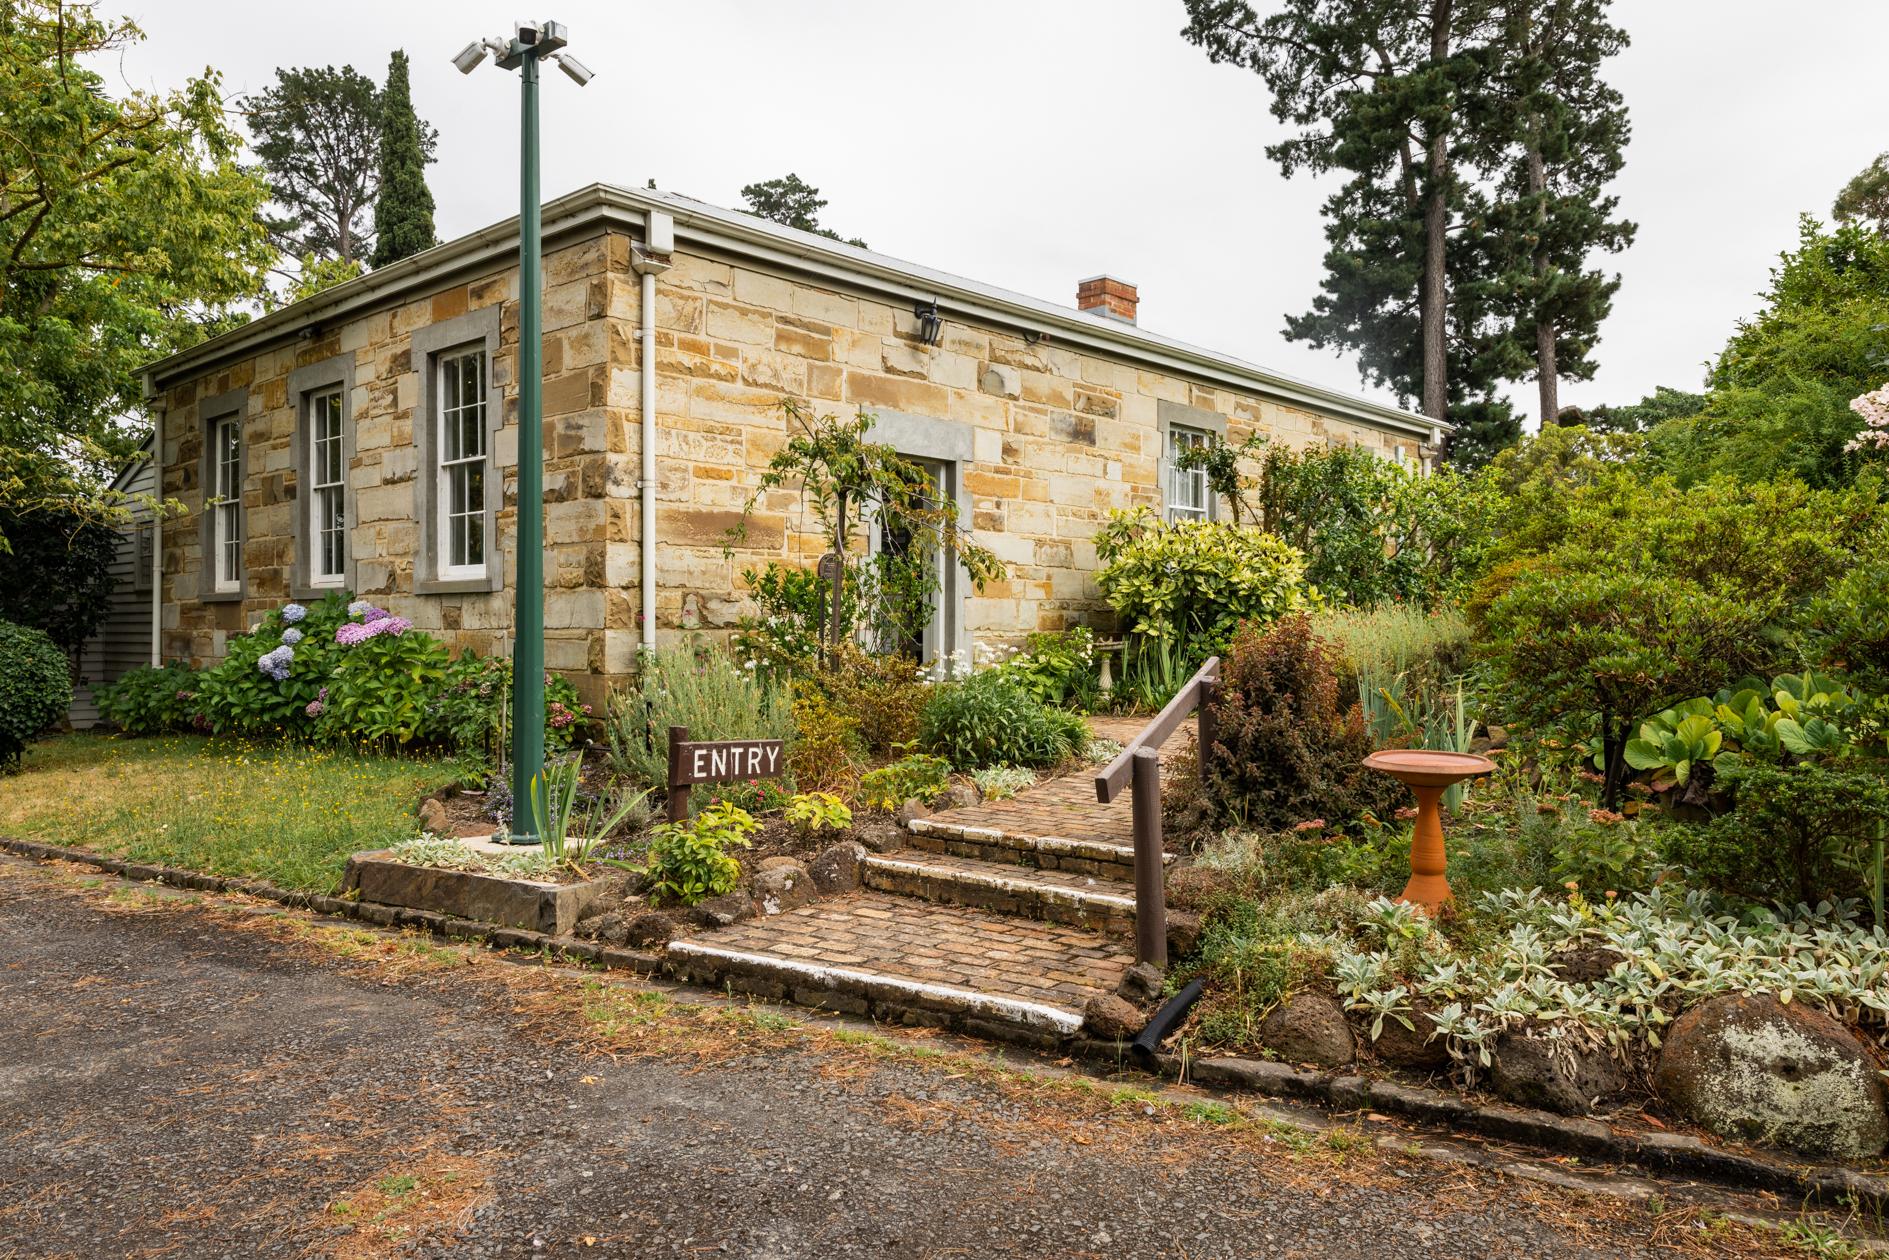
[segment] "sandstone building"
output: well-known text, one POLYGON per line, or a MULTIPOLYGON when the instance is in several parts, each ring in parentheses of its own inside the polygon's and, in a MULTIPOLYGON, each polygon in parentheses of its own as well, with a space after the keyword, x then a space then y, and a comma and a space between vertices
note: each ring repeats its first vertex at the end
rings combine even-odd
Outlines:
MULTIPOLYGON (((1107 276, 1082 281, 1072 310, 670 194, 593 185, 545 205, 544 359, 547 665, 576 678, 589 700, 632 669, 638 647, 685 631, 729 627, 746 607, 741 571, 775 557, 810 565, 824 546, 794 492, 771 492, 732 559, 723 538, 784 435, 783 396, 822 412, 872 411, 877 438, 926 463, 976 533, 1008 566, 1009 579, 974 593, 948 569, 927 648, 941 652, 1108 615, 1095 590, 1092 533, 1109 510, 1144 503, 1177 516, 1216 513, 1200 481, 1169 467, 1179 446, 1266 433, 1287 444, 1343 440, 1413 464, 1427 461, 1442 433, 1433 421, 1153 334, 1135 325, 1136 289, 1107 276)), ((150 366, 146 389, 159 426, 163 493, 189 510, 163 523, 159 555, 162 654, 205 662, 270 606, 344 587, 391 608, 459 648, 503 652, 510 619, 516 440, 516 220, 487 228, 303 300, 150 366)))

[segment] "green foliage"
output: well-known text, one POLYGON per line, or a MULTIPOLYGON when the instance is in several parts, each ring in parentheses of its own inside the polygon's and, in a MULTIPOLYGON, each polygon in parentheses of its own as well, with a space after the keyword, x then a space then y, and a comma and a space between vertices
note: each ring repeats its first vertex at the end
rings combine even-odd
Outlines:
POLYGON ((1035 784, 1037 780, 1037 775, 1026 767, 1000 766, 984 767, 972 772, 972 779, 984 800, 998 800, 1012 798, 1019 792, 1035 784))
POLYGON ((282 212, 265 220, 284 252, 304 259, 304 276, 311 261, 320 269, 335 263, 352 266, 356 275, 369 255, 372 239, 370 217, 380 184, 374 153, 379 129, 380 92, 371 79, 350 67, 277 68, 275 82, 243 101, 254 150, 269 181, 273 202, 282 212))
POLYGON ((1227 645, 1242 622, 1266 624, 1283 615, 1316 606, 1320 597, 1306 582, 1304 557, 1288 543, 1259 529, 1205 521, 1165 522, 1144 506, 1127 512, 1114 511, 1094 539, 1102 566, 1096 575, 1097 587, 1116 611, 1132 642, 1167 644, 1189 662, 1185 674, 1227 645))
POLYGON ((1387 819, 1406 791, 1388 777, 1364 770, 1360 763, 1374 748, 1359 707, 1341 696, 1333 649, 1314 635, 1309 617, 1286 617, 1267 629, 1252 624, 1242 629, 1224 658, 1213 707, 1217 735, 1202 791, 1191 790, 1186 759, 1169 796, 1178 822, 1190 832, 1203 824, 1273 831, 1316 819, 1340 826, 1370 815, 1387 819))
POLYGON ((326 684, 317 730, 323 735, 362 744, 406 747, 431 735, 435 698, 447 687, 450 659, 445 645, 427 635, 409 630, 400 634, 384 633, 340 650, 326 684))
POLYGON ((1775 766, 1750 762, 1726 771, 1721 780, 1734 792, 1735 808, 1702 827, 1674 826, 1667 834, 1668 859, 1692 870, 1704 883, 1748 899, 1787 906, 1798 903, 1809 906, 1867 895, 1876 879, 1874 847, 1889 828, 1889 781, 1879 765, 1858 762, 1775 766))
POLYGON ((107 614, 116 584, 111 570, 120 539, 111 525, 91 512, 55 505, 23 511, 0 504, 0 620, 43 630, 59 648, 76 657, 86 641, 93 637, 107 614))
POLYGON ((927 751, 943 756, 955 768, 967 771, 991 765, 1049 766, 1074 755, 1086 744, 1089 734, 1086 722, 1079 715, 1043 704, 1018 682, 994 669, 938 685, 919 717, 919 745, 927 751))
POLYGON ((1557 837, 1552 849, 1552 880, 1559 885, 1574 883, 1591 894, 1642 890, 1652 886, 1659 863, 1660 851, 1646 840, 1632 823, 1593 823, 1568 829, 1557 837))
POLYGON ((960 522, 955 500, 940 494, 928 471, 890 446, 869 439, 875 419, 862 408, 852 419, 813 414, 791 399, 781 400, 788 434, 744 504, 740 522, 727 533, 726 553, 745 541, 749 517, 768 494, 783 489, 796 489, 819 522, 833 552, 845 558, 845 583, 856 588, 856 605, 843 600, 839 639, 853 638, 856 627, 846 616, 858 617, 884 650, 902 653, 920 637, 932 614, 931 593, 938 588, 937 555, 953 556, 976 590, 1007 575, 1004 567, 960 522), (864 556, 855 551, 853 539, 867 520, 875 520, 885 536, 904 540, 901 547, 881 547, 864 556))
POLYGON ((1724 738, 1712 715, 1710 702, 1695 702, 1704 705, 1705 712, 1688 711, 1684 706, 1663 711, 1641 724, 1638 737, 1627 741, 1623 750, 1624 759, 1634 770, 1659 772, 1680 785, 1687 784, 1696 768, 1713 764, 1719 754, 1724 738))
POLYGON ((894 653, 870 654, 850 642, 839 645, 832 668, 820 670, 803 681, 800 690, 816 690, 826 697, 835 711, 849 715, 863 751, 875 756, 886 756, 917 738, 920 714, 932 693, 933 684, 910 659, 894 653))
POLYGON ((650 881, 648 896, 652 906, 671 900, 687 907, 734 890, 740 875, 740 862, 727 850, 752 847, 750 837, 760 826, 745 810, 731 804, 719 803, 708 806, 685 823, 662 823, 651 829, 648 862, 644 870, 650 881))
POLYGON ((103 19, 94 9, 42 0, 8 4, 0 47, 0 117, 8 120, 0 147, 0 185, 9 190, 0 224, 0 503, 18 505, 77 465, 81 499, 95 506, 111 473, 135 453, 147 430, 122 421, 141 409, 139 370, 156 358, 202 339, 211 326, 234 315, 238 303, 260 292, 273 255, 258 215, 268 189, 241 161, 242 139, 224 113, 220 77, 212 71, 171 91, 109 92, 106 69, 143 37, 133 24, 103 19))
POLYGON ((1872 539, 1860 553, 1855 564, 1809 604, 1803 621, 1807 646, 1814 659, 1827 668, 1843 671, 1872 692, 1889 692, 1889 533, 1872 539))
POLYGON ((804 792, 796 794, 789 799, 783 815, 785 821, 793 825, 802 838, 810 840, 825 832, 841 832, 851 827, 853 819, 852 811, 837 795, 827 792, 804 792))
MULTIPOLYGON (((285 606, 270 611, 250 633, 230 637, 223 660, 197 675, 197 704, 208 729, 218 734, 263 735, 305 738, 312 736, 324 706, 323 689, 328 686, 341 649, 334 641, 338 627, 351 620, 346 594, 336 593, 306 607, 306 617, 298 622, 284 619, 285 606), (287 678, 278 680, 263 671, 262 658, 288 645, 293 657, 287 678), (284 634, 292 629, 302 635, 298 643, 284 645, 284 634)), ((339 737, 344 727, 331 723, 327 729, 339 737)), ((371 691, 371 679, 358 684, 361 691, 371 691)))
MULTIPOLYGON (((429 738, 442 741, 463 754, 482 756, 495 762, 506 757, 512 687, 511 661, 503 658, 482 658, 468 651, 452 662, 439 686, 430 694, 425 727, 429 738)), ((580 702, 575 686, 561 674, 544 673, 544 747, 548 757, 567 751, 587 720, 591 709, 580 702)))
POLYGON ((1094 631, 1086 626, 1078 626, 1067 630, 1035 632, 1028 637, 1023 651, 1010 657, 997 667, 1001 673, 1017 682, 1042 704, 1092 712, 1099 698, 1099 662, 1094 631))
POLYGON ((1270 438, 1262 432, 1253 432, 1239 446, 1220 441, 1212 441, 1183 447, 1175 461, 1175 466, 1182 470, 1200 470, 1204 472, 1208 489, 1213 499, 1225 502, 1229 508, 1232 524, 1239 526, 1256 512, 1251 499, 1259 483, 1243 474, 1242 461, 1258 461, 1265 453, 1270 438))
POLYGON ((1889 239, 1862 224, 1846 223, 1827 230, 1807 216, 1801 222, 1797 250, 1784 254, 1773 271, 1763 310, 1738 327, 1714 367, 1704 408, 1695 416, 1664 422, 1650 435, 1654 455, 1683 487, 1721 474, 1752 481, 1791 476, 1818 487, 1848 485, 1861 466, 1860 457, 1844 449, 1862 426, 1849 401, 1881 384, 1889 364, 1889 239))
POLYGON ((803 790, 849 792, 858 778, 858 761, 863 751, 858 718, 831 702, 823 691, 809 687, 795 695, 792 706, 794 735, 788 749, 788 767, 793 782, 803 790))
MULTIPOLYGON (((742 576, 759 611, 757 615, 742 616, 734 637, 734 654, 739 661, 752 660, 772 673, 787 676, 815 669, 830 620, 831 590, 814 569, 791 566, 771 560, 761 569, 745 569, 742 576)), ((858 592, 855 584, 848 583, 843 594, 842 624, 856 624, 858 592)))
POLYGON ((366 273, 360 263, 350 259, 328 259, 312 253, 301 256, 295 278, 288 294, 288 301, 298 301, 357 278, 366 273))
POLYGON ((402 49, 392 52, 386 83, 378 95, 377 141, 378 195, 374 204, 375 242, 371 265, 378 268, 433 247, 434 243, 434 199, 425 181, 425 166, 431 159, 433 132, 415 113, 411 99, 407 56, 402 49))
POLYGON ((1839 193, 1832 206, 1832 217, 1840 222, 1861 224, 1881 233, 1889 232, 1889 153, 1881 154, 1849 181, 1839 193))
POLYGON ((142 666, 128 671, 112 683, 97 690, 95 696, 102 717, 116 725, 127 734, 145 736, 183 732, 193 725, 192 719, 198 710, 196 700, 197 672, 184 662, 176 661, 161 667, 142 666))
POLYGON ((892 812, 910 798, 928 803, 944 792, 949 784, 950 763, 943 757, 914 752, 894 762, 866 773, 859 781, 860 798, 868 808, 892 812))
POLYGON ((668 783, 668 731, 671 726, 686 726, 693 740, 756 739, 789 739, 794 733, 790 699, 783 685, 738 664, 720 647, 682 644, 642 655, 636 681, 610 696, 605 730, 614 771, 638 784, 657 786, 668 783))
POLYGON ((68 659, 43 631, 0 620, 0 773, 17 770, 26 744, 64 717, 73 695, 68 659))
POLYGON ((829 203, 819 196, 819 189, 808 184, 792 172, 786 176, 745 185, 740 191, 748 212, 780 224, 836 240, 846 239, 846 243, 862 248, 867 248, 866 242, 857 238, 841 238, 838 233, 819 225, 818 213, 829 203))
POLYGON ((568 865, 581 868, 601 844, 645 805, 652 789, 585 796, 582 790, 583 758, 579 756, 548 762, 540 773, 533 776, 529 786, 531 812, 540 840, 540 852, 553 869, 568 865))
POLYGON ((1682 419, 1698 414, 1705 406, 1706 396, 1659 385, 1653 393, 1632 404, 1596 406, 1584 412, 1577 408, 1564 409, 1560 423, 1563 427, 1583 426, 1591 432, 1634 433, 1644 432, 1667 420, 1682 419))

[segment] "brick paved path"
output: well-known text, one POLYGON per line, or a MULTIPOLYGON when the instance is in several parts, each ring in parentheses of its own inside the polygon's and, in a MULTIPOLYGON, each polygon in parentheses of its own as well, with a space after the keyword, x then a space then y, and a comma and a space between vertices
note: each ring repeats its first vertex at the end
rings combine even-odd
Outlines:
MULTIPOLYGON (((838 1010, 986 1030, 994 1027, 1042 1041, 1077 1031, 1088 1000, 1113 991, 1133 959, 1132 819, 1130 793, 1105 806, 1095 800, 1093 768, 1085 767, 1002 800, 940 813, 912 824, 911 848, 866 858, 863 890, 671 943, 669 964, 692 978, 838 1010)), ((1097 735, 1126 743, 1142 730, 1146 719, 1098 718, 1091 721, 1097 735)), ((1163 748, 1164 764, 1192 747, 1185 728, 1163 748)))

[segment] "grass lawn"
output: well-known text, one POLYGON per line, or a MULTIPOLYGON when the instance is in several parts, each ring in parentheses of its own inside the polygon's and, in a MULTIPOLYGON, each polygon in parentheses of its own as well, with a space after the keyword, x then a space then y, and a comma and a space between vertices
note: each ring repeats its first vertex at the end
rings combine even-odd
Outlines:
POLYGON ((293 745, 270 745, 193 736, 139 739, 74 733, 30 745, 18 776, 0 778, 0 834, 80 847, 140 862, 172 865, 224 875, 261 877, 284 887, 321 891, 336 888, 348 854, 406 838, 417 829, 412 810, 419 796, 451 779, 450 763, 442 759, 399 758, 293 745))

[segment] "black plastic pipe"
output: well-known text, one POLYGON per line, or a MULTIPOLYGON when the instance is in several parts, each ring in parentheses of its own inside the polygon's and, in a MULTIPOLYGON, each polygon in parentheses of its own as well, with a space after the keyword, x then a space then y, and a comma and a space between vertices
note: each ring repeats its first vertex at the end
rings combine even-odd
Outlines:
POLYGON ((1141 1065, 1152 1070, 1157 1064, 1157 1055, 1160 1043, 1172 1033, 1202 994, 1205 980, 1197 977, 1158 1009, 1145 1027, 1131 1042, 1131 1051, 1141 1065))

